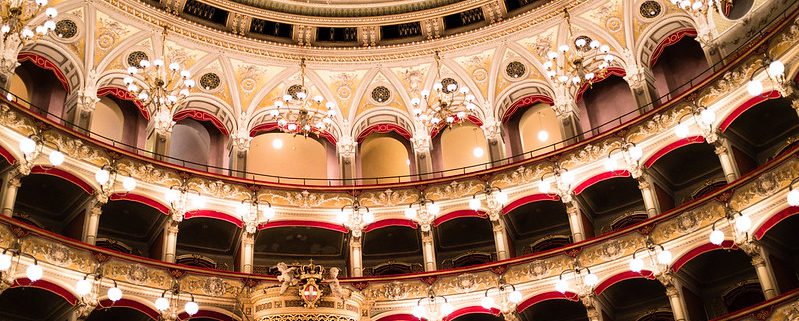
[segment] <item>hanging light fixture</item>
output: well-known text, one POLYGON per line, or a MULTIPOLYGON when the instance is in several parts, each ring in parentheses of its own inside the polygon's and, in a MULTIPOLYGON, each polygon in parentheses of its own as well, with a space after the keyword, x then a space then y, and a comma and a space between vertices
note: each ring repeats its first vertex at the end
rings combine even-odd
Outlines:
POLYGON ((137 187, 137 182, 129 173, 121 174, 121 170, 118 167, 116 160, 112 160, 110 164, 103 165, 95 174, 95 181, 99 184, 100 188, 98 192, 98 196, 103 203, 105 203, 113 192, 114 185, 122 174, 122 187, 126 194, 127 193, 131 192, 137 187))
POLYGON ((605 169, 610 172, 616 171, 620 169, 618 162, 618 156, 613 152, 619 151, 628 171, 632 173, 636 171, 640 166, 640 161, 643 156, 643 150, 635 144, 624 140, 621 145, 622 146, 611 149, 608 153, 608 155, 603 164, 605 169))
POLYGON ((516 290, 514 285, 505 282, 504 275, 503 274, 498 279, 498 284, 485 290, 484 296, 481 300, 481 305, 485 310, 497 309, 501 312, 507 321, 515 319, 509 316, 515 312, 518 305, 522 299, 522 293, 516 290), (493 292, 497 293, 494 295, 489 295, 493 292), (494 300, 496 296, 500 300, 494 300))
POLYGON ((465 86, 460 86, 451 78, 441 79, 441 68, 440 55, 438 51, 435 52, 436 77, 432 89, 425 89, 420 92, 418 97, 411 98, 411 104, 414 117, 418 121, 426 128, 430 129, 439 127, 443 122, 448 126, 462 122, 469 116, 473 116, 477 107, 474 102, 476 97, 470 93, 470 89, 465 86))
POLYGON ((591 295, 592 295, 596 286, 599 282, 597 275, 592 273, 588 267, 581 267, 575 258, 573 265, 573 268, 564 270, 560 274, 558 279, 555 284, 555 290, 565 295, 574 294, 575 297, 569 298, 573 300, 591 295), (569 276, 571 276, 571 280, 569 280, 569 276))
POLYGON ((205 206, 205 199, 199 191, 189 188, 188 181, 185 177, 181 185, 175 185, 165 192, 165 201, 170 205, 170 213, 173 221, 177 222, 181 222, 185 213, 191 210, 200 209, 205 206))
POLYGON ((492 186, 489 182, 485 182, 483 190, 475 193, 469 201, 469 208, 475 211, 479 211, 483 206, 482 198, 486 199, 486 205, 489 210, 499 210, 506 205, 508 201, 508 197, 507 193, 503 192, 501 188, 492 186))
POLYGON ((672 5, 674 5, 688 13, 696 16, 700 16, 705 15, 713 11, 719 12, 720 14, 724 14, 723 9, 732 6, 732 0, 705 0, 707 1, 699 0, 671 0, 672 5))
POLYGON ((18 239, 14 239, 10 248, 3 249, 0 255, 0 283, 7 285, 13 284, 17 269, 20 263, 20 259, 24 256, 28 258, 32 261, 32 264, 28 265, 25 271, 26 278, 32 283, 40 280, 43 276, 43 271, 42 267, 38 265, 38 261, 34 256, 21 251, 21 244, 18 239))
MULTIPOLYGON (((41 133, 37 132, 29 136, 22 138, 19 143, 19 149, 23 156, 21 160, 21 172, 25 174, 29 173, 32 168, 35 164, 35 160, 41 155, 45 144, 44 136, 41 133)), ((55 145, 54 149, 49 153, 48 158, 49 166, 56 167, 60 166, 65 160, 65 155, 61 152, 59 147, 55 145)))
POLYGON ((290 86, 287 94, 282 97, 282 100, 275 101, 273 107, 270 111, 270 115, 277 123, 279 129, 283 132, 306 137, 310 134, 318 135, 326 130, 332 123, 335 112, 336 105, 332 102, 325 102, 321 95, 316 95, 311 100, 305 83, 306 71, 305 57, 300 60, 301 78, 301 83, 298 85, 290 86))
POLYGON ((726 222, 728 226, 731 226, 733 230, 733 240, 734 244, 743 244, 749 241, 749 233, 752 227, 752 222, 750 218, 739 211, 733 209, 729 203, 725 203, 725 216, 713 222, 709 236, 709 241, 713 244, 719 246, 723 246, 726 236, 724 232, 716 225, 726 222))
POLYGON ((244 221, 246 233, 253 234, 257 231, 258 224, 261 222, 267 222, 271 220, 275 217, 276 213, 270 202, 266 201, 265 200, 266 206, 262 206, 258 200, 257 190, 253 190, 251 197, 242 201, 236 208, 236 211, 240 218, 244 221))
MULTIPOLYGON (((75 288, 75 292, 79 297, 80 300, 78 304, 85 307, 89 307, 86 312, 92 311, 97 308, 103 309, 111 307, 109 306, 101 306, 99 299, 103 284, 102 285, 104 279, 102 270, 99 266, 93 274, 87 274, 76 282, 75 288)), ((122 299, 122 292, 115 280, 111 279, 111 283, 106 292, 106 296, 111 303, 113 304, 122 299)))
POLYGON ((559 84, 579 88, 586 84, 590 86, 596 78, 604 78, 610 65, 613 61, 614 57, 610 52, 610 47, 586 36, 580 36, 573 39, 573 30, 570 20, 570 16, 568 9, 564 8, 564 15, 567 26, 567 38, 570 44, 562 44, 558 46, 557 51, 549 51, 546 56, 547 60, 544 63, 545 73, 549 79, 559 84))
POLYGON ((747 92, 752 96, 762 96, 764 87, 760 80, 754 78, 758 71, 765 70, 768 77, 766 78, 772 83, 772 87, 782 89, 785 85, 785 66, 781 61, 773 59, 767 54, 764 54, 763 58, 759 60, 760 64, 753 72, 747 85, 747 92))
POLYGON ((716 135, 714 125, 716 118, 715 112, 707 108, 698 106, 695 104, 691 104, 691 112, 683 115, 679 119, 677 124, 674 129, 675 136, 681 139, 690 135, 690 129, 688 125, 685 121, 687 117, 692 117, 694 121, 697 125, 700 131, 700 134, 709 142, 715 141, 716 135))
POLYGON ((632 272, 642 273, 646 268, 656 276, 667 272, 672 264, 673 254, 662 245, 654 243, 650 235, 646 235, 645 246, 635 250, 629 263, 629 267, 632 272))
POLYGON ((154 301, 155 308, 160 312, 163 319, 168 320, 178 320, 178 311, 177 307, 179 306, 181 301, 180 296, 184 293, 188 294, 188 300, 184 303, 183 308, 184 312, 190 317, 199 312, 199 306, 196 302, 192 293, 188 292, 182 292, 180 288, 180 284, 174 279, 172 288, 164 290, 161 296, 154 301))
POLYGON ((24 46, 40 39, 49 33, 56 29, 56 24, 54 20, 58 13, 56 9, 48 6, 48 0, 5 0, 0 3, 0 46, 5 54, 0 56, 0 73, 7 75, 11 75, 19 64, 17 57, 24 46), (43 12, 46 19, 40 24, 35 26, 31 24, 34 19, 42 14, 43 12))
POLYGON ((564 203, 570 202, 572 198, 572 189, 576 179, 573 173, 567 169, 562 167, 557 163, 553 164, 552 180, 546 178, 544 173, 538 183, 538 188, 541 194, 556 195, 562 199, 564 203))
POLYGON ((363 229, 368 225, 374 222, 375 218, 374 214, 370 212, 369 208, 360 204, 357 193, 353 193, 353 199, 351 204, 343 206, 337 214, 336 219, 338 222, 346 227, 351 231, 354 238, 360 238, 362 235, 363 229))
POLYGON ((541 111, 538 111, 537 113, 539 124, 539 130, 537 134, 537 138, 540 142, 544 142, 548 140, 549 138, 549 134, 546 130, 543 125, 543 115, 541 111))
POLYGON ((794 178, 790 183, 788 187, 789 190, 786 196, 786 200, 789 206, 793 206, 794 207, 799 206, 799 190, 798 190, 794 188, 794 184, 798 181, 799 181, 799 178, 794 178))
POLYGON ((453 312, 454 308, 448 301, 446 297, 436 295, 432 289, 433 288, 429 288, 427 297, 420 298, 417 302, 417 305, 413 307, 412 314, 420 320, 433 321, 441 321, 446 320, 447 316, 453 312))
MULTIPOLYGON (((128 66, 128 76, 124 77, 123 81, 130 93, 143 105, 153 112, 151 121, 154 129, 160 136, 170 133, 175 123, 173 119, 175 111, 187 104, 187 100, 192 94, 191 90, 195 87, 195 82, 191 77, 189 70, 176 61, 169 63, 162 58, 157 58, 151 62, 145 59, 141 60, 138 66, 128 66)), ((166 46, 167 26, 164 26, 162 34, 162 54, 166 57, 166 46)))
POLYGON ((423 232, 428 232, 431 230, 433 222, 440 212, 440 206, 432 200, 427 198, 423 189, 419 189, 419 195, 417 200, 409 204, 408 208, 406 208, 404 214, 406 218, 412 220, 418 224, 423 232))

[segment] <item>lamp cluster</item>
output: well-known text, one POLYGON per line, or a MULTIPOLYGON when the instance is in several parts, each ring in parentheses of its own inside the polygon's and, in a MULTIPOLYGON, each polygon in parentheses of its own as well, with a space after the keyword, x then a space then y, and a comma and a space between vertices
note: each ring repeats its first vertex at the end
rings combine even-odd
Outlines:
POLYGON ((449 126, 464 121, 468 116, 473 115, 477 107, 475 103, 475 96, 470 93, 470 89, 465 86, 459 86, 456 82, 451 79, 441 79, 441 65, 439 52, 435 52, 436 78, 431 90, 426 88, 419 93, 419 97, 415 97, 411 99, 411 105, 414 117, 419 122, 426 128, 437 128, 442 122, 449 126))
POLYGON ((305 59, 303 58, 300 63, 301 75, 301 82, 296 92, 290 92, 283 96, 281 100, 275 101, 273 107, 270 111, 270 115, 277 123, 279 129, 284 132, 296 135, 299 134, 306 137, 310 134, 318 135, 326 130, 328 126, 332 123, 335 112, 336 105, 332 102, 324 103, 324 97, 317 95, 310 99, 305 85, 306 69, 305 59))
POLYGON ((564 7, 564 15, 568 30, 568 39, 573 41, 571 45, 563 44, 559 45, 556 51, 549 51, 546 55, 547 60, 543 64, 546 76, 551 80, 557 83, 567 86, 580 87, 585 84, 590 84, 597 78, 604 77, 608 68, 615 58, 610 52, 610 46, 601 43, 597 40, 592 40, 585 36, 573 38, 569 11, 564 7))

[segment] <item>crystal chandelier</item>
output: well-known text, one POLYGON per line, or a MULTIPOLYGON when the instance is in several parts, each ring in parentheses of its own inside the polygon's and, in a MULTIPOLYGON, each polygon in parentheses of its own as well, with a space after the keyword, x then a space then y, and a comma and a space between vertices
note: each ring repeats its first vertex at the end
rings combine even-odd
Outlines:
POLYGON ((420 97, 411 98, 411 103, 415 119, 427 128, 437 128, 443 120, 447 126, 464 121, 469 115, 474 116, 474 112, 477 107, 474 103, 476 97, 470 93, 469 87, 463 86, 459 86, 452 78, 441 79, 441 69, 440 56, 438 51, 435 52, 436 76, 436 80, 431 90, 425 89, 420 92, 420 97))
POLYGON ((635 250, 629 263, 629 267, 632 272, 639 273, 643 273, 644 269, 646 268, 656 276, 660 275, 667 272, 671 266, 673 257, 672 253, 663 246, 664 245, 654 243, 651 236, 647 235, 645 242, 645 246, 635 250))
POLYGON ((557 51, 549 51, 547 54, 547 59, 544 63, 545 73, 550 80, 565 86, 572 86, 576 88, 580 88, 585 84, 591 85, 596 78, 603 78, 606 74, 607 70, 614 58, 610 51, 610 47, 601 43, 597 40, 592 40, 585 36, 580 36, 573 39, 573 32, 568 10, 564 8, 564 14, 568 29, 567 38, 572 44, 562 44, 558 46, 557 51))
MULTIPOLYGON (((177 62, 168 63, 159 57, 151 62, 143 58, 139 63, 139 66, 130 66, 127 70, 129 75, 122 80, 130 93, 134 95, 139 102, 153 112, 151 121, 154 130, 161 136, 170 133, 175 123, 173 119, 175 111, 185 105, 188 97, 192 94, 191 90, 195 87, 195 82, 191 77, 191 73, 177 62)), ((166 41, 167 27, 165 26, 162 35, 162 53, 166 53, 166 41)))
POLYGON ((320 95, 316 95, 313 99, 309 99, 307 89, 305 85, 306 69, 305 59, 302 58, 300 63, 301 75, 301 84, 290 86, 286 95, 280 100, 275 101, 272 110, 270 110, 270 116, 277 122, 278 127, 281 131, 295 135, 299 134, 306 137, 310 134, 318 135, 326 130, 333 120, 336 105, 332 102, 324 103, 324 98, 320 95))
POLYGON ((730 203, 725 203, 725 216, 713 222, 709 236, 709 241, 713 244, 719 246, 723 246, 726 236, 725 234, 718 225, 725 223, 733 228, 733 244, 743 244, 749 241, 749 233, 752 226, 752 222, 750 218, 739 211, 732 209, 730 203))
POLYGON ((590 269, 586 267, 581 267, 575 259, 574 268, 563 270, 555 284, 555 290, 563 294, 573 296, 569 299, 577 300, 576 299, 592 295, 595 288, 599 281, 598 277, 590 271, 590 269), (572 275, 571 282, 564 276, 572 275))
POLYGON ((420 194, 417 200, 411 203, 405 210, 405 217, 419 224, 422 232, 429 232, 435 219, 440 212, 440 206, 430 199, 426 198, 424 191, 420 189, 420 194))
POLYGON ((413 307, 412 314, 420 320, 433 321, 441 321, 446 320, 447 316, 454 311, 454 307, 448 301, 446 297, 436 295, 431 287, 428 291, 427 297, 420 298, 417 302, 417 305, 413 307))
POLYGON ((366 226, 374 222, 375 218, 374 214, 370 212, 369 208, 360 204, 359 199, 356 194, 351 204, 343 206, 337 214, 336 218, 337 222, 345 226, 351 231, 354 238, 359 238, 362 236, 363 230, 366 226))
POLYGON ((502 314, 506 321, 516 320, 514 313, 518 305, 522 301, 522 296, 521 292, 517 291, 513 285, 505 282, 504 276, 500 276, 496 286, 486 289, 484 293, 484 297, 481 300, 481 305, 485 310, 498 309, 502 314), (498 301, 494 299, 494 297, 489 294, 496 291, 496 296, 500 297, 498 301))
POLYGON ((173 285, 171 289, 167 289, 163 291, 161 296, 154 301, 154 305, 161 314, 161 318, 164 320, 179 320, 178 311, 177 307, 180 302, 180 294, 187 293, 189 296, 188 301, 186 301, 183 307, 183 311, 190 317, 199 312, 199 306, 195 301, 195 299, 192 293, 188 292, 181 292, 179 283, 173 280, 173 285))
POLYGON ((17 58, 19 53, 23 46, 31 42, 39 39, 56 28, 56 24, 53 19, 57 16, 57 9, 48 7, 47 8, 48 0, 5 0, 0 3, 0 43, 0 49, 2 49, 2 55, 0 55, 0 72, 4 75, 10 75, 19 64, 17 58), (34 27, 30 25, 31 21, 44 12, 47 19, 42 23, 34 27))

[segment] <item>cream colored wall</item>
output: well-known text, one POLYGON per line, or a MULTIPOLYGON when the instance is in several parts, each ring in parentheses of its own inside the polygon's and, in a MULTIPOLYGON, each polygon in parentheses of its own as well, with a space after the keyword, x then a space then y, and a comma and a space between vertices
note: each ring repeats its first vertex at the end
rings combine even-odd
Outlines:
MULTIPOLYGON (((489 148, 486 140, 481 129, 473 124, 464 122, 460 125, 456 125, 451 128, 444 130, 441 134, 441 154, 444 170, 459 168, 473 165, 486 163, 490 161, 489 148), (476 157, 473 152, 476 147, 482 148, 483 152, 482 156, 476 157)), ((474 171, 482 169, 484 167, 476 167, 467 171, 474 171)))
POLYGON ((410 169, 408 163, 408 152, 404 144, 393 137, 376 135, 372 135, 364 140, 361 145, 360 150, 361 177, 368 178, 372 177, 391 176, 410 175, 410 169))
MULTIPOLYGON (((522 146, 524 152, 532 151, 552 144, 561 142, 563 139, 559 121, 556 116, 554 111, 549 105, 543 104, 537 104, 529 108, 522 115, 519 121, 519 133, 522 146), (539 140, 538 135, 543 128, 548 134, 547 140, 539 140)), ((546 148, 533 153, 533 155, 539 155, 551 151, 551 148, 546 148)))
POLYGON ((19 75, 13 74, 11 78, 10 83, 9 91, 13 94, 25 101, 30 101, 29 92, 27 86, 19 75))
POLYGON ((95 105, 95 109, 92 114, 92 118, 90 126, 90 132, 97 135, 94 137, 102 140, 123 141, 124 120, 125 121, 123 112, 116 102, 106 97, 101 97, 100 101, 95 105))
POLYGON ((247 155, 247 171, 253 173, 276 175, 287 177, 310 178, 327 178, 327 164, 325 146, 316 139, 282 133, 266 133, 254 137, 247 155), (282 147, 278 149, 273 146, 275 140, 282 140, 282 147))

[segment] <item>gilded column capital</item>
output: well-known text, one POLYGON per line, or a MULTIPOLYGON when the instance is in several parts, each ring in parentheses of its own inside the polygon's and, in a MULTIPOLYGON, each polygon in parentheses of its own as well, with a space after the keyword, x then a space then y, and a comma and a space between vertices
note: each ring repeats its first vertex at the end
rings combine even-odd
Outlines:
POLYGON ((356 154, 357 146, 357 142, 350 136, 343 136, 337 143, 337 150, 339 155, 342 159, 349 160, 354 159, 356 154))
POLYGON ((10 187, 17 188, 21 187, 21 179, 19 176, 15 175, 13 175, 13 177, 8 180, 8 183, 10 187))
POLYGON ((425 155, 430 152, 431 148, 431 136, 427 133, 417 133, 410 139, 413 148, 416 155, 425 155))
POLYGON ((166 230, 168 234, 177 234, 179 231, 179 225, 180 221, 176 221, 172 219, 170 219, 170 220, 167 224, 166 230))
POLYGON ((759 244, 754 241, 748 241, 737 246, 742 250, 748 255, 750 256, 753 267, 754 266, 766 265, 765 258, 763 255, 762 248, 759 244))

